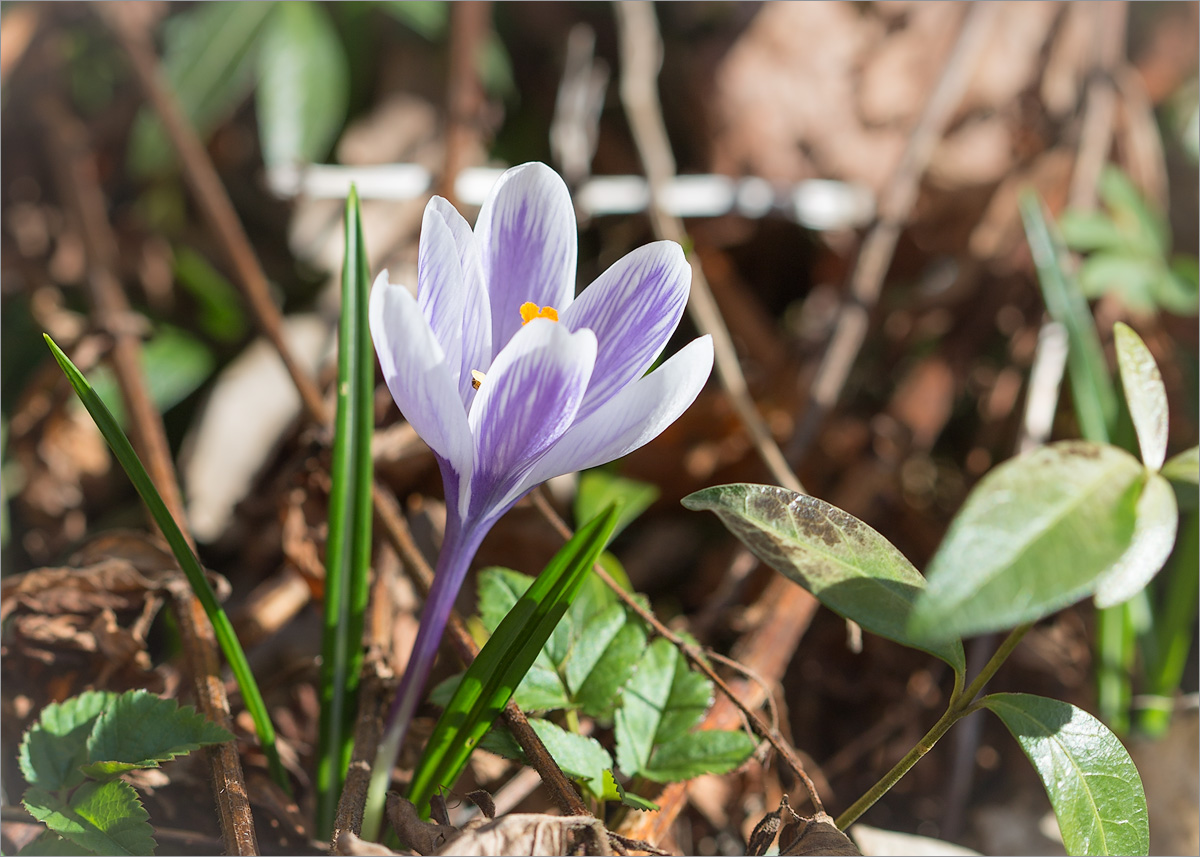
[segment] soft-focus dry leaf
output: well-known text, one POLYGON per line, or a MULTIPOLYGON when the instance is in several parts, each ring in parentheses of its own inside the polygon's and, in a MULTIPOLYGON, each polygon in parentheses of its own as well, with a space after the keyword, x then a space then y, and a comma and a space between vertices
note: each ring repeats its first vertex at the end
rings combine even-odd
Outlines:
POLYGON ((469 826, 457 837, 449 841, 438 854, 462 857, 483 857, 487 855, 529 855, 533 857, 558 857, 568 855, 612 855, 607 831, 599 820, 589 816, 564 817, 535 814, 511 814, 479 826, 469 826))
POLYGON ((819 813, 812 817, 802 819, 800 823, 787 826, 781 834, 779 854, 791 857, 808 857, 808 855, 835 855, 835 857, 861 857, 861 853, 851 840, 835 826, 832 819, 825 813, 819 813))

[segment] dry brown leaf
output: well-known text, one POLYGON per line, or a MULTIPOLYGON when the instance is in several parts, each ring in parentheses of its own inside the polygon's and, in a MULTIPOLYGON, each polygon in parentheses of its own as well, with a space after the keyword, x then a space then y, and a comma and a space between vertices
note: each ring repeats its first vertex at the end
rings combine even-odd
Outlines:
POLYGON ((590 816, 553 816, 538 814, 513 814, 476 826, 468 825, 459 836, 451 840, 437 853, 443 855, 460 855, 466 857, 519 854, 534 857, 562 857, 566 855, 612 855, 607 830, 599 820, 590 816))
POLYGON ((785 827, 780 836, 780 857, 809 857, 809 855, 832 855, 836 857, 861 857, 861 852, 847 836, 835 826, 831 817, 822 812, 785 827))

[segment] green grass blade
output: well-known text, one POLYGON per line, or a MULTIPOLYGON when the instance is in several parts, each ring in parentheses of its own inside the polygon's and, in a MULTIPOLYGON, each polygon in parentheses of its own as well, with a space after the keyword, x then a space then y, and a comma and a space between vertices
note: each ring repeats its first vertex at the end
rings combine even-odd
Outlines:
POLYGON ((409 786, 409 799, 426 815, 431 794, 441 785, 452 785, 474 749, 508 701, 584 583, 588 572, 605 546, 620 514, 615 504, 581 528, 555 556, 503 620, 469 668, 434 729, 409 786))
POLYGON ((1028 241, 1049 316, 1065 327, 1068 337, 1068 374, 1071 380, 1072 398, 1083 438, 1097 442, 1109 442, 1118 407, 1118 400, 1106 363, 1091 311, 1077 284, 1065 272, 1060 245, 1053 234, 1045 216, 1040 199, 1031 190, 1020 197, 1020 208, 1028 241))
POLYGON ((374 359, 368 328, 369 275, 357 191, 352 187, 345 211, 345 251, 342 284, 342 311, 339 329, 337 409, 333 450, 326 556, 326 590, 320 685, 321 702, 317 762, 317 830, 321 839, 330 835, 340 792, 353 749, 353 727, 362 660, 362 636, 368 596, 372 530, 371 504, 374 359))
POLYGON ((275 745, 275 731, 257 684, 228 617, 219 604, 197 558, 165 504, 126 436, 109 410, 81 372, 49 336, 44 334, 44 338, 71 385, 100 430, 160 529, 212 624, 219 645, 232 670, 268 761, 272 776, 280 786, 290 793, 290 786, 275 745))

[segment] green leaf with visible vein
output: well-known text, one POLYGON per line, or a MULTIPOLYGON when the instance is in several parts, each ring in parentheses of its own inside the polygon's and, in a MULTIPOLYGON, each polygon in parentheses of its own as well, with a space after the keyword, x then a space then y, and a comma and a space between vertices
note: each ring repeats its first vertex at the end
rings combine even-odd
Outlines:
POLYGON ((756 742, 743 731, 707 730, 685 734, 658 746, 652 753, 646 768, 641 771, 641 776, 653 781, 662 783, 686 780, 708 773, 723 774, 736 768, 748 759, 756 747, 756 742))
POLYGON ((623 686, 629 678, 646 646, 646 632, 640 621, 631 617, 624 605, 613 604, 588 620, 575 644, 568 653, 562 667, 573 700, 587 715, 609 721, 620 704, 623 686))
POLYGON ((121 695, 97 720, 88 743, 89 764, 84 767, 85 774, 97 778, 109 778, 132 769, 153 767, 206 745, 232 740, 233 736, 228 731, 213 723, 190 706, 179 707, 174 700, 163 699, 143 690, 135 690, 121 695))
POLYGON ((542 719, 530 719, 530 724, 538 735, 557 764, 573 779, 578 780, 597 800, 603 797, 605 771, 613 769, 612 757, 596 739, 566 731, 552 722, 542 719))
POLYGON ((961 674, 965 668, 965 655, 958 639, 932 643, 911 633, 906 625, 910 611, 926 584, 925 579, 889 541, 860 520, 819 499, 772 486, 735 484, 708 488, 685 497, 682 503, 691 510, 712 510, 733 533, 762 560, 801 585, 831 610, 861 625, 864 629, 906 646, 921 649, 945 661, 961 674))
POLYGON ((1137 769, 1121 742, 1098 719, 1067 703, 1033 695, 1004 693, 986 696, 980 701, 1002 720, 1037 770, 1056 814, 1066 850, 1073 855, 1146 855, 1150 844, 1146 798, 1137 769))
POLYGON ((60 835, 49 830, 44 830, 38 837, 21 848, 16 857, 80 857, 80 855, 92 855, 96 852, 82 848, 60 835))
POLYGON ((1083 441, 1065 441, 1042 447, 997 466, 976 486, 953 521, 927 571, 928 587, 916 603, 910 620, 914 633, 935 638, 971 635, 1008 628, 1043 617, 1093 593, 1102 577, 1124 556, 1134 542, 1136 506, 1148 473, 1139 460, 1115 447, 1083 441))
POLYGON ((89 691, 59 703, 52 703, 42 710, 38 720, 25 734, 20 747, 20 767, 28 783, 52 792, 82 784, 86 776, 78 769, 88 761, 88 738, 96 721, 116 698, 116 694, 108 691, 89 691))
POLYGON ((617 764, 624 773, 633 776, 646 772, 654 748, 686 734, 700 720, 712 699, 712 684, 703 676, 690 670, 685 658, 669 641, 659 638, 649 645, 624 689, 622 705, 615 714, 617 764))
POLYGON ((1147 468, 1157 471, 1163 466, 1168 440, 1168 406, 1166 392, 1158 366, 1146 345, 1134 330, 1124 323, 1117 322, 1114 327, 1114 339, 1120 375, 1131 418, 1135 427, 1143 461, 1147 468))
POLYGON ((155 845, 148 817, 132 785, 119 779, 101 783, 87 782, 73 792, 69 802, 41 788, 31 788, 26 791, 23 802, 27 810, 50 829, 79 846, 101 855, 140 855, 153 854, 155 845))

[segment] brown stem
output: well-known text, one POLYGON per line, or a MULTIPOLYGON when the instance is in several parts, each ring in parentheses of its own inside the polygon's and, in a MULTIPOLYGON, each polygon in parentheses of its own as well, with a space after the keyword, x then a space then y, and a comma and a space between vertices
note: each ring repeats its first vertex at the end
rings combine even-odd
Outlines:
POLYGON ((454 192, 456 177, 466 163, 473 142, 478 134, 478 126, 483 100, 482 88, 478 73, 478 60, 490 27, 491 3, 486 0, 466 0, 450 5, 449 72, 447 86, 447 115, 445 137, 445 157, 441 176, 439 193, 454 205, 458 201, 454 192))

